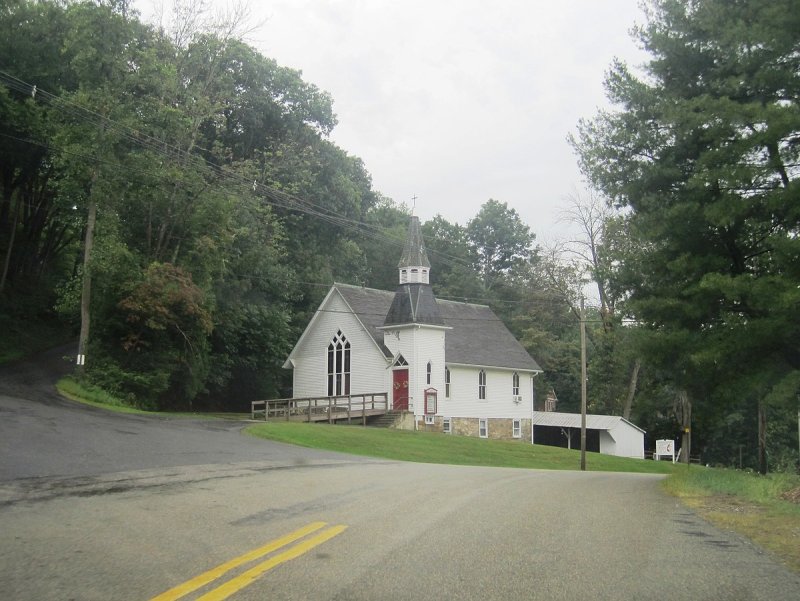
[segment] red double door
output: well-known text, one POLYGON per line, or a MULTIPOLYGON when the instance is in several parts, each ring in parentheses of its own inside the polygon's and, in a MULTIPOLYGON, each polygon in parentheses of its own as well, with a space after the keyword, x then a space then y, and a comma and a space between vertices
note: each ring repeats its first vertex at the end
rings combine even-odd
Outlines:
POLYGON ((393 371, 393 409, 396 411, 404 411, 408 410, 409 396, 409 369, 399 369, 393 371))

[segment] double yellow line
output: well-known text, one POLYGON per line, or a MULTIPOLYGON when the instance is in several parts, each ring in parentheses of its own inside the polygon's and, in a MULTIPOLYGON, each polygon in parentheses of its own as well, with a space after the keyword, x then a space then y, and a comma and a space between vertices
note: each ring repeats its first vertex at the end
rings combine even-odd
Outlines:
MULTIPOLYGON (((151 601, 171 601, 176 600, 218 579, 230 571, 253 561, 322 529, 328 524, 324 522, 314 522, 209 570, 151 599, 151 601)), ((220 601, 249 585, 264 573, 281 564, 301 556, 310 550, 343 532, 348 526, 338 525, 330 527, 286 550, 267 559, 198 598, 197 601, 220 601)))

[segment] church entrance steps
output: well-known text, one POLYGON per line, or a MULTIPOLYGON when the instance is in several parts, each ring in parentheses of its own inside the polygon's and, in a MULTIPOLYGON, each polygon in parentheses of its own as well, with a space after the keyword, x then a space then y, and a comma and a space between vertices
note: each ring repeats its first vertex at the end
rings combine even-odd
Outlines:
POLYGON ((384 428, 388 428, 395 427, 398 420, 404 412, 391 410, 381 415, 368 420, 368 425, 373 427, 384 428))

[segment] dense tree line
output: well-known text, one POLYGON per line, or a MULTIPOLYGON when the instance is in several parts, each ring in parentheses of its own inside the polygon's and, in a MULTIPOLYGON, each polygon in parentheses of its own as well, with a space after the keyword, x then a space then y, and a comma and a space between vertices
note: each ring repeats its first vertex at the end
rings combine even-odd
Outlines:
POLYGON ((595 188, 624 211, 612 226, 625 234, 625 243, 610 250, 613 284, 625 300, 625 311, 643 327, 640 352, 674 393, 685 430, 683 446, 688 447, 693 429, 715 459, 731 463, 739 445, 749 454, 757 447, 759 470, 766 471, 768 465, 796 465, 798 395, 800 391, 800 221, 800 105, 800 4, 795 0, 763 2, 756 0, 656 0, 648 3, 648 22, 637 30, 638 38, 651 57, 640 76, 618 61, 605 78, 608 96, 619 108, 582 122, 574 142, 583 170, 595 188))
MULTIPOLYGON (((335 145, 327 138, 336 123, 331 97, 230 34, 230 26, 192 31, 189 21, 171 33, 140 22, 124 2, 37 2, 14 0, 0 11, 2 174, 0 216, 0 249, 5 263, 1 281, 4 324, 12 328, 53 313, 86 333, 84 378, 141 407, 241 407, 251 398, 281 395, 288 381, 281 364, 329 284, 336 280, 389 289, 396 285, 396 264, 408 224, 408 210, 375 192, 363 163, 335 145)), ((493 199, 464 228, 438 217, 427 225, 437 266, 439 293, 489 301, 513 295, 528 275, 534 237, 512 209, 493 199)))
MULTIPOLYGON (((290 374, 280 366, 332 281, 392 290, 396 285, 396 267, 408 223, 408 209, 375 191, 364 163, 329 140, 336 121, 331 98, 292 70, 281 67, 237 38, 233 21, 203 28, 187 17, 170 32, 141 22, 124 1, 9 1, 0 11, 0 327, 11 333, 34 321, 51 320, 85 328, 87 361, 81 377, 143 408, 239 408, 252 399, 286 395, 290 374)), ((797 13, 789 0, 776 9, 753 2, 656 0, 638 34, 652 58, 642 79, 616 63, 606 78, 610 97, 621 108, 582 122, 573 144, 595 193, 573 199, 566 216, 581 234, 574 240, 543 248, 512 207, 491 198, 461 225, 438 216, 423 224, 436 296, 490 304, 546 371, 535 381, 540 406, 551 389, 558 395, 560 410, 577 411, 580 405, 579 301, 589 288, 589 407, 592 412, 623 415, 648 430, 648 440, 676 437, 685 425, 705 461, 734 464, 743 448, 745 464, 756 465, 759 431, 772 465, 791 466, 797 444, 795 415, 798 387, 798 210, 797 13)))

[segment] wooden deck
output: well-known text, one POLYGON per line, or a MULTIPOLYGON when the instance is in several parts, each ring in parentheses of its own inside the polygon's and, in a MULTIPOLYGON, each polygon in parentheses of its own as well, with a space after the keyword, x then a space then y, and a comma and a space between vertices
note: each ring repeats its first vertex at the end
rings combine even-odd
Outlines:
POLYGON ((312 422, 326 421, 332 423, 346 420, 348 424, 358 419, 365 426, 368 417, 385 414, 389 411, 388 392, 341 396, 297 398, 253 401, 251 405, 251 419, 312 422))

